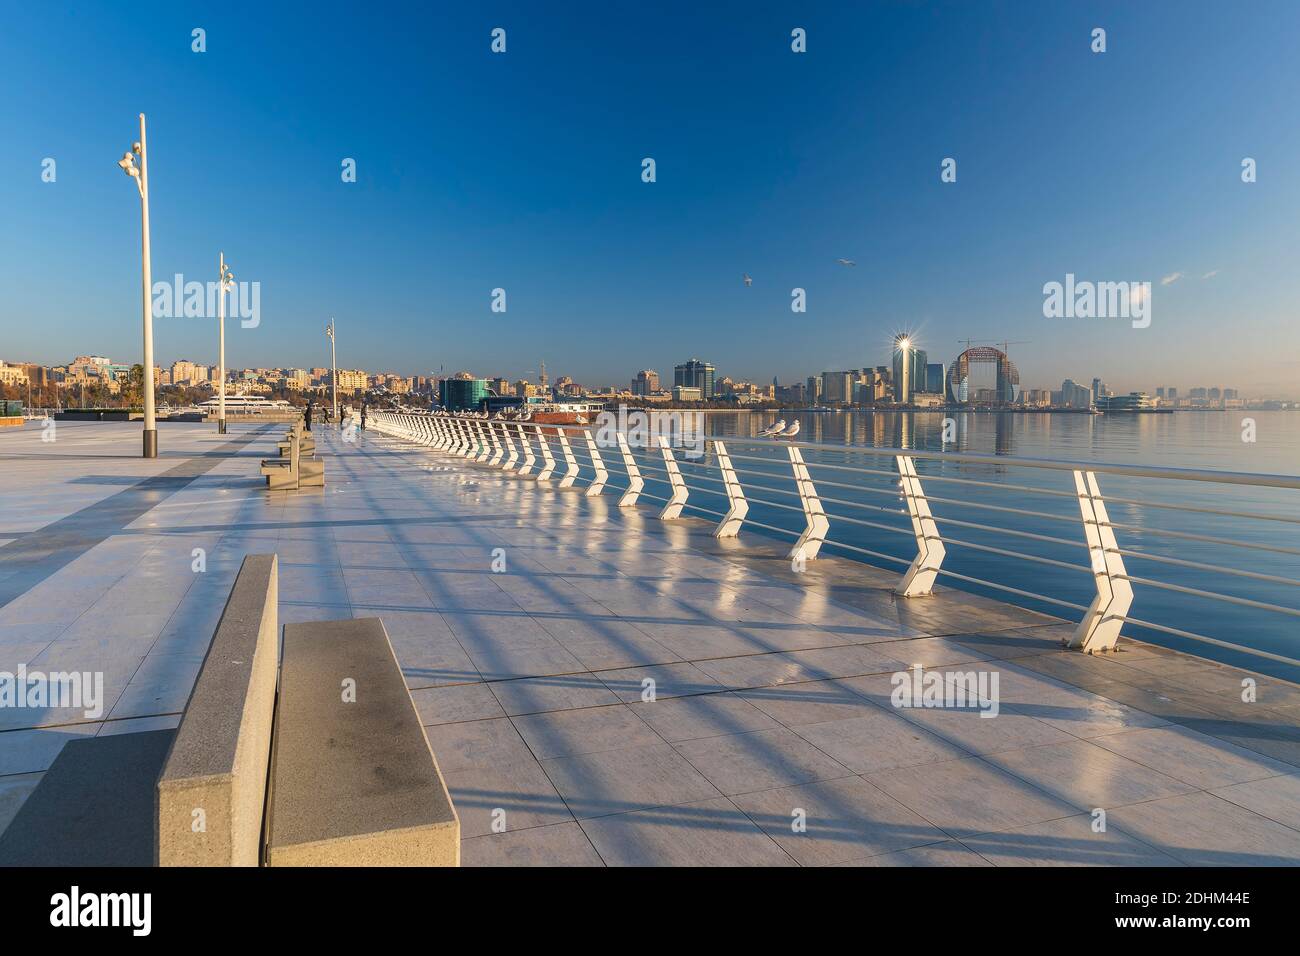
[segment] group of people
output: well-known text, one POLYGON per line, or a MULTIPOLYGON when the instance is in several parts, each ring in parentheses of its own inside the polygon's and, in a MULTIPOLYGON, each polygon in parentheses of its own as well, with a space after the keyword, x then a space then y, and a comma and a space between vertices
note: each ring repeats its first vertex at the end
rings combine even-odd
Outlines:
MULTIPOLYGON (((312 427, 314 405, 313 401, 309 400, 306 407, 304 418, 305 429, 310 432, 312 427)), ((365 431, 367 422, 368 406, 363 401, 360 412, 360 429, 365 431)), ((332 413, 331 406, 323 406, 322 419, 327 424, 331 422, 332 418, 332 413)))

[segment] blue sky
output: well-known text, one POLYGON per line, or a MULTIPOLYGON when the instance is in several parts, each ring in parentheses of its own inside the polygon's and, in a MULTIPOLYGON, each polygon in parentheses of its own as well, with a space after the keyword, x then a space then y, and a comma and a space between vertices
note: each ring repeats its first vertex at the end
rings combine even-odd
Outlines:
MULTIPOLYGON (((315 5, 295 11, 268 4, 13 5, 0 41, 0 126, 7 134, 0 155, 0 359, 57 362, 88 352, 139 360, 139 223, 137 194, 114 163, 135 137, 138 112, 149 114, 154 278, 213 279, 222 248, 239 278, 261 282, 261 326, 228 330, 229 365, 313 366, 328 363, 325 319, 337 318, 341 365, 407 372, 458 371, 535 377, 538 362, 587 384, 613 383, 699 355, 733 378, 792 381, 825 370, 887 363, 891 333, 911 329, 934 360, 952 361, 960 339, 1027 340, 1010 349, 1029 388, 1100 375, 1118 389, 1227 384, 1250 394, 1300 393, 1300 269, 1296 269, 1300 71, 1293 49, 1300 13, 1297 3, 913 3, 827 4, 611 4, 315 5), (1042 286, 1070 272, 1085 280, 1153 282, 1152 326, 1136 330, 1122 320, 1044 319, 1042 286), (808 53, 790 52, 793 27, 807 29, 808 53), (957 183, 940 183, 942 158, 957 159, 957 183), (492 288, 507 289, 508 312, 489 311, 492 288), (807 289, 808 313, 790 312, 794 286, 807 289), (507 29, 507 53, 489 51, 492 28, 507 29), (1107 53, 1090 52, 1090 31, 1107 29, 1107 53), (192 28, 207 29, 207 53, 191 53, 192 28), (342 158, 357 159, 358 182, 341 182, 342 158), (641 159, 655 158, 658 182, 641 183, 641 159), (1242 184, 1240 162, 1257 160, 1258 182, 1242 184), (40 181, 43 158, 57 160, 57 182, 40 181)), ((158 319, 156 358, 216 361, 214 322, 158 319)))

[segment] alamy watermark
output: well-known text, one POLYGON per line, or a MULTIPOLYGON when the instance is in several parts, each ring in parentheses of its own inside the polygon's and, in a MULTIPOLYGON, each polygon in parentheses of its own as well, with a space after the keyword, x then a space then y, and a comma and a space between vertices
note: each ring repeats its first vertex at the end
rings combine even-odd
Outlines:
POLYGON ((681 450, 687 458, 699 458, 705 455, 705 421, 702 412, 688 411, 630 410, 621 404, 617 412, 600 412, 596 418, 596 443, 603 448, 616 448, 618 434, 622 433, 630 447, 653 449, 658 448, 658 437, 663 436, 671 448, 681 450))
POLYGON ((28 671, 24 663, 16 672, 0 671, 0 708, 82 709, 85 719, 96 719, 102 716, 104 699, 103 690, 104 672, 54 672, 28 671))
POLYGON ((1151 282, 1094 282, 1087 280, 1076 281, 1074 273, 1067 273, 1064 283, 1052 281, 1043 285, 1043 313, 1046 318, 1111 318, 1132 319, 1132 328, 1145 329, 1151 325, 1151 282))
POLYGON ((908 671, 899 671, 892 675, 891 703, 897 708, 940 708, 978 710, 981 718, 996 717, 999 712, 999 673, 995 671, 926 671, 918 663, 908 671))
MULTIPOLYGON (((183 274, 176 273, 172 281, 155 281, 151 288, 153 318, 186 318, 217 319, 220 282, 186 281, 183 274)), ((260 281, 237 281, 230 286, 225 314, 232 319, 238 318, 242 328, 257 328, 260 324, 260 281)))

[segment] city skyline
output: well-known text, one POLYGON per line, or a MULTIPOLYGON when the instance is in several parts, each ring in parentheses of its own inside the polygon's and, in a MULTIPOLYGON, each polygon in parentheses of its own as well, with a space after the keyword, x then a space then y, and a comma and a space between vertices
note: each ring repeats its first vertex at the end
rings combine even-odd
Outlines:
MULTIPOLYGON (((1254 20, 1157 4, 1087 13, 1015 4, 1001 12, 944 4, 858 12, 725 14, 681 8, 692 29, 678 31, 673 18, 636 28, 574 13, 558 19, 517 5, 492 14, 411 12, 377 33, 314 24, 271 9, 237 9, 206 25, 206 51, 191 51, 192 15, 154 6, 84 12, 87 29, 72 37, 37 11, 17 10, 15 32, 28 38, 0 67, 15 80, 59 64, 27 97, 0 105, 14 144, 1 158, 11 222, 0 234, 4 261, 27 281, 9 284, 0 353, 49 364, 82 349, 138 361, 135 202, 113 165, 139 111, 150 113, 155 279, 213 280, 218 245, 242 279, 261 283, 261 323, 227 333, 230 366, 315 366, 329 354, 320 327, 333 315, 349 365, 415 374, 478 368, 524 378, 548 355, 579 381, 622 383, 640 366, 665 370, 689 353, 714 357, 721 373, 791 381, 844 365, 876 365, 898 328, 909 328, 931 355, 951 362, 960 338, 1026 340, 1013 352, 1032 386, 1101 374, 1123 392, 1167 382, 1234 383, 1246 394, 1291 395, 1300 376, 1300 330, 1291 322, 1300 282, 1285 258, 1299 185, 1278 173, 1300 136, 1277 118, 1277 80, 1253 64, 1285 61, 1286 24, 1300 25, 1300 11, 1282 4, 1254 20), (1044 285, 1070 277, 1152 283, 1150 327, 1109 319, 1045 319, 1044 285), (395 54, 435 33, 450 41, 423 74, 395 54), (167 84, 105 84, 123 56, 167 84), (488 32, 500 22, 512 38, 506 54, 491 53, 488 32), (1101 22, 1109 33, 1106 53, 1090 51, 1090 31, 1101 22), (807 30, 808 52, 790 51, 793 25, 807 30), (1035 116, 1085 120, 1082 126, 1042 127, 1035 116), (792 289, 805 289, 807 313, 791 312, 792 289), (1243 157, 1259 163, 1257 181, 1242 182, 1243 157), (506 313, 490 311, 496 288, 510 296, 506 313), (272 38, 290 31, 302 42, 288 52, 272 38), (945 158, 956 158, 956 182, 940 180, 945 158), (656 182, 642 182, 643 158, 656 160, 656 182), (340 162, 355 160, 356 182, 341 181, 340 162), (879 51, 870 38, 888 31, 894 44, 879 51), (54 180, 41 179, 45 158, 57 162, 54 180)), ((179 357, 213 350, 215 319, 157 319, 158 354, 179 357)))

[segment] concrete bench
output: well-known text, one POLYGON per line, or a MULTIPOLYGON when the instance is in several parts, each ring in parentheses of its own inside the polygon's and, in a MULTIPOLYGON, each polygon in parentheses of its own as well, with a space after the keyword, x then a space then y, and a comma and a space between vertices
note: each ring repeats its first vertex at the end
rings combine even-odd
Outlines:
POLYGON ((314 458, 303 458, 301 454, 301 443, 295 434, 288 443, 288 455, 273 459, 263 460, 261 464, 261 474, 267 478, 267 487, 271 490, 294 490, 305 487, 324 487, 324 462, 314 458))
POLYGON ((278 647, 278 560, 272 555, 248 555, 244 560, 195 683, 156 787, 157 863, 163 866, 257 866, 261 856, 264 801, 275 705, 278 647))
POLYGON ((326 865, 459 866, 460 824, 381 620, 372 618, 285 625, 267 812, 267 864, 273 866, 326 865))

